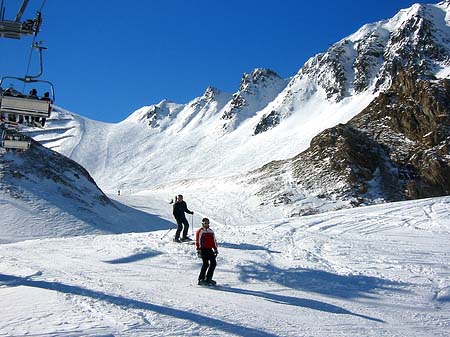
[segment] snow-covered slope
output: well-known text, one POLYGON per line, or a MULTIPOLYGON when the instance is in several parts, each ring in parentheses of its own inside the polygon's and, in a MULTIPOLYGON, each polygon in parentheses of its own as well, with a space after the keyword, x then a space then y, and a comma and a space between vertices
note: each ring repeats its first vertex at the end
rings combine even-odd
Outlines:
POLYGON ((0 152, 0 242, 17 241, 42 237, 59 237, 98 233, 118 233, 139 232, 169 227, 170 223, 159 219, 156 215, 152 216, 119 203, 111 201, 97 186, 85 169, 73 161, 53 151, 34 143, 30 149, 24 153, 16 152, 0 152))
MULTIPOLYGON (((197 286, 196 281, 201 264, 192 245, 171 243, 171 235, 165 236, 167 231, 36 240, 0 245, 0 296, 3 304, 0 308, 0 336, 122 336, 126 337, 167 336, 293 336, 343 336, 350 337, 413 336, 417 337, 448 336, 450 321, 450 275, 448 270, 450 230, 449 213, 450 199, 447 197, 362 208, 300 218, 267 221, 259 213, 247 212, 242 208, 229 208, 226 214, 213 203, 204 205, 201 200, 189 202, 196 225, 205 213, 210 217, 219 242, 218 266, 214 277, 220 285, 214 289, 197 286)), ((117 197, 123 202, 170 219, 170 205, 160 202, 150 195, 117 197)), ((54 220, 55 227, 65 224, 66 218, 62 215, 54 220)), ((224 204, 232 204, 235 200, 225 199, 224 204)), ((24 210, 14 210, 18 216, 24 210)))

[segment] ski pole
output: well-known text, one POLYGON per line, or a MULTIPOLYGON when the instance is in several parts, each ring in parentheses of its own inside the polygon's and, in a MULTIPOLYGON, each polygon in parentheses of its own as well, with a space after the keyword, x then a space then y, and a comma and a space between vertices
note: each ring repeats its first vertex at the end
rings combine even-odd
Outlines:
POLYGON ((191 230, 191 234, 193 238, 194 234, 194 214, 192 214, 191 224, 192 222, 191 230))
POLYGON ((161 238, 161 240, 167 236, 173 228, 170 228, 161 238))

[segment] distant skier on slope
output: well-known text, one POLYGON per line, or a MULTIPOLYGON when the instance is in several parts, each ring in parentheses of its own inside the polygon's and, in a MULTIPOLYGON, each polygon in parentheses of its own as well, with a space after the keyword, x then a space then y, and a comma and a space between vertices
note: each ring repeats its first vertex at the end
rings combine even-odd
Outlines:
POLYGON ((174 239, 175 242, 188 241, 193 241, 186 235, 188 234, 189 224, 185 216, 185 213, 194 214, 194 212, 189 210, 185 201, 183 201, 183 197, 180 193, 177 197, 176 201, 173 206, 173 214, 176 220, 178 227, 174 239), (182 230, 183 235, 180 241, 180 234, 182 230), (183 227, 184 224, 184 229, 183 227))
POLYGON ((216 285, 216 281, 212 279, 217 263, 216 262, 216 257, 218 253, 217 244, 215 237, 214 231, 208 226, 210 222, 208 218, 203 218, 201 227, 196 232, 196 243, 197 253, 200 258, 202 258, 203 263, 198 279, 198 285, 216 285))

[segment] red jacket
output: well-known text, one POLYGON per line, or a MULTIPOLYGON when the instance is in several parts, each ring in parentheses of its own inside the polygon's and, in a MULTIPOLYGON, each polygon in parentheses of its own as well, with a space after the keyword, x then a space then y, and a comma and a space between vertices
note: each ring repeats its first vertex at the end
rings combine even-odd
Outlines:
POLYGON ((204 229, 206 228, 200 227, 196 232, 196 248, 199 249, 212 249, 217 250, 217 244, 213 230, 210 228, 204 229))

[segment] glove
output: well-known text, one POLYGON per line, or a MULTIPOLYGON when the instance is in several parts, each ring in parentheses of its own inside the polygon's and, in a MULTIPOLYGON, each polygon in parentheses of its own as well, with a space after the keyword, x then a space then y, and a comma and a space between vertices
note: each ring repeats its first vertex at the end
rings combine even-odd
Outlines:
POLYGON ((198 258, 202 258, 202 254, 200 248, 199 250, 198 248, 197 253, 198 258))
POLYGON ((216 248, 214 251, 214 255, 217 256, 218 255, 218 251, 216 248))

